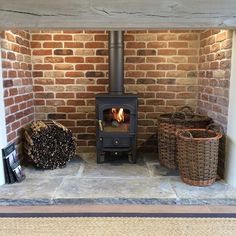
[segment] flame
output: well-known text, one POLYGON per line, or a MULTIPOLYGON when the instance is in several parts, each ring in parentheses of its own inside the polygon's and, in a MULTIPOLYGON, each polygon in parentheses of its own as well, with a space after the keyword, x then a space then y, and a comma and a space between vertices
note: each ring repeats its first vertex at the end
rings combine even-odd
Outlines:
POLYGON ((124 122, 124 113, 123 108, 120 108, 118 112, 117 119, 118 122, 124 122))
POLYGON ((112 108, 113 118, 120 123, 120 122, 124 122, 124 113, 123 108, 118 109, 114 108, 112 108))

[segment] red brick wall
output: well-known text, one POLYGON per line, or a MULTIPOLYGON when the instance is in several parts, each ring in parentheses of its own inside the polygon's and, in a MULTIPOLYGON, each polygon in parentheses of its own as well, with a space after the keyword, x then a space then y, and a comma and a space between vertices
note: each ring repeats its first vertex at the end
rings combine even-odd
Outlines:
POLYGON ((232 38, 232 31, 226 30, 206 30, 200 34, 200 41, 199 74, 199 91, 198 110, 202 113, 206 114, 210 116, 218 123, 222 125, 226 128, 227 124, 228 105, 229 85, 230 76, 231 60, 232 38))
MULTIPOLYGON (((227 123, 229 95, 230 73, 231 64, 232 42, 232 31, 228 30, 205 30, 200 35, 199 70, 199 95, 197 108, 199 112, 207 115, 213 118, 215 122, 223 126, 226 132, 227 127, 227 123)), ((224 172, 224 164, 225 160, 224 155, 220 155, 218 172, 222 177, 224 172)))
POLYGON ((15 141, 19 148, 20 140, 20 134, 24 125, 33 120, 34 116, 33 102, 32 83, 31 60, 30 40, 30 36, 29 32, 25 31, 1 31, 1 44, 2 66, 2 72, 4 91, 4 97, 6 117, 7 131, 7 141, 11 142, 15 141))
MULTIPOLYGON (((77 137, 80 151, 90 151, 95 150, 95 93, 107 92, 108 80, 108 72, 107 43, 108 37, 106 32, 102 31, 34 31, 31 35, 31 40, 35 111, 36 119, 56 119, 71 129, 77 137)), ((174 111, 184 105, 189 105, 195 108, 197 101, 197 80, 199 37, 199 31, 173 31, 164 30, 160 31, 131 31, 125 32, 125 92, 138 93, 139 97, 138 144, 142 151, 154 151, 156 147, 156 123, 159 113, 174 111)))

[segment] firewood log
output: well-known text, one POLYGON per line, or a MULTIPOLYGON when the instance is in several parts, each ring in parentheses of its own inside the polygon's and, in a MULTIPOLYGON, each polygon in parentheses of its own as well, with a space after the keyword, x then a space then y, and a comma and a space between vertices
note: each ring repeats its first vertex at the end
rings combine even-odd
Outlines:
POLYGON ((55 121, 51 120, 38 120, 40 121, 35 121, 30 124, 25 128, 24 139, 24 145, 23 143, 25 158, 26 156, 27 161, 32 162, 36 167, 44 169, 54 169, 58 167, 63 168, 69 160, 75 156, 76 144, 75 139, 72 134, 71 130, 68 129, 62 125, 55 121))

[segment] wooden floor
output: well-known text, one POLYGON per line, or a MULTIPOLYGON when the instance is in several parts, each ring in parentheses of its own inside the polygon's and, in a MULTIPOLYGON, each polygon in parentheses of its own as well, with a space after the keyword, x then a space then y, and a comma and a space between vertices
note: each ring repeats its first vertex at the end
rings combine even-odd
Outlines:
POLYGON ((211 205, 199 206, 192 206, 160 205, 55 205, 53 206, 0 206, 0 213, 46 213, 44 212, 51 213, 77 213, 81 212, 86 213, 145 213, 236 213, 236 206, 215 206, 211 205))

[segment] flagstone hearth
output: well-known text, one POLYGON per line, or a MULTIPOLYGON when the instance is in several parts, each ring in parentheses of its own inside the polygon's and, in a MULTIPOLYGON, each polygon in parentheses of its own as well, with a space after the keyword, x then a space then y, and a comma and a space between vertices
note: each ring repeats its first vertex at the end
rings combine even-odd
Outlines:
POLYGON ((137 164, 130 164, 126 159, 102 164, 96 164, 95 152, 91 154, 82 154, 77 158, 68 163, 66 167, 62 169, 50 170, 36 170, 32 167, 25 167, 26 178, 23 182, 10 185, 5 185, 1 187, 0 198, 0 205, 41 205, 64 204, 159 204, 202 205, 206 204, 213 205, 236 205, 236 188, 231 187, 221 180, 217 180, 216 183, 208 187, 195 187, 184 184, 180 179, 177 171, 170 171, 160 166, 153 154, 139 155, 139 159, 137 164))

